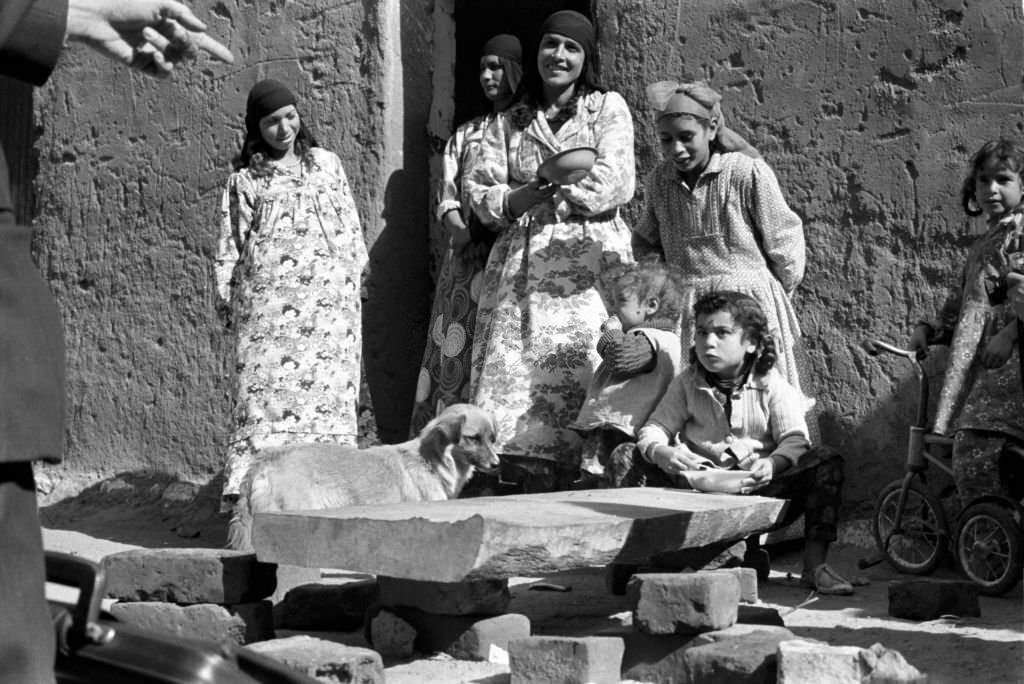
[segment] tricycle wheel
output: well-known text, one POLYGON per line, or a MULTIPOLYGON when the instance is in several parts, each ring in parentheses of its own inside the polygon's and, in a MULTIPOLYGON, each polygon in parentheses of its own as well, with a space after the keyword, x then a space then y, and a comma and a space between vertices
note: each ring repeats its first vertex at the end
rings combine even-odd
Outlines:
POLYGON ((1024 532, 1012 513, 1006 506, 990 501, 973 503, 963 512, 955 546, 957 563, 964 574, 979 587, 980 592, 987 595, 1002 595, 1014 587, 1021 578, 1024 565, 1024 532))
POLYGON ((929 575, 941 564, 946 552, 949 532, 943 509, 938 499, 917 481, 909 482, 902 518, 898 530, 896 524, 900 494, 904 485, 902 481, 894 481, 885 487, 876 502, 872 526, 876 544, 891 565, 900 572, 918 575, 929 575))

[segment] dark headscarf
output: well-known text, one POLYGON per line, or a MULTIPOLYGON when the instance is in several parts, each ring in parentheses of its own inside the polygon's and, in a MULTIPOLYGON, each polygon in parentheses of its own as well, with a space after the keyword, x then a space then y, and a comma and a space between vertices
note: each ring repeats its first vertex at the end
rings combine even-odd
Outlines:
POLYGON ((581 13, 571 10, 563 10, 552 13, 539 28, 541 37, 546 34, 557 34, 570 38, 580 44, 585 54, 584 77, 587 83, 596 85, 596 34, 593 24, 581 13))
POLYGON ((498 34, 489 39, 484 45, 480 53, 481 57, 492 55, 498 57, 503 69, 506 81, 512 93, 516 92, 522 77, 522 50, 520 41, 516 36, 509 34, 498 34))
POLYGON ((245 120, 247 131, 258 133, 260 119, 288 105, 295 105, 297 101, 293 93, 283 84, 275 80, 267 79, 256 83, 250 91, 247 99, 245 120))

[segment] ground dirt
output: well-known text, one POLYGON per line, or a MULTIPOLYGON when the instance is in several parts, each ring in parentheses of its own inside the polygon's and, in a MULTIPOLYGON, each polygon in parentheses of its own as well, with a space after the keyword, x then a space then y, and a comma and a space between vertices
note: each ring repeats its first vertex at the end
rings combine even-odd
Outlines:
MULTIPOLYGON (((877 642, 898 651, 934 683, 1015 684, 1024 682, 1024 603, 1020 584, 1003 598, 981 597, 981 618, 951 616, 929 622, 916 622, 888 617, 887 582, 905 577, 883 564, 859 571, 856 562, 872 553, 863 524, 848 526, 829 558, 840 574, 869 582, 849 597, 820 597, 803 607, 791 610, 813 596, 786 576, 800 572, 800 552, 790 544, 772 548, 772 577, 759 585, 760 601, 783 612, 786 626, 797 635, 841 645, 868 647, 877 642)), ((214 506, 204 491, 189 503, 183 496, 161 494, 156 485, 131 488, 137 495, 126 496, 127 488, 97 489, 92 495, 42 509, 46 547, 97 560, 110 553, 134 547, 218 547, 224 543, 225 520, 210 512, 214 506)), ((510 581, 513 599, 509 610, 529 616, 534 634, 583 636, 630 622, 627 599, 607 593, 600 567, 541 578, 515 578, 510 581), (568 591, 538 590, 545 584, 556 584, 568 591)), ((461 684, 507 684, 509 677, 507 664, 459 661, 443 655, 422 656, 404 662, 385 661, 387 684, 461 684)), ((365 646, 361 633, 310 633, 315 636, 365 646)), ((939 569, 933 578, 958 578, 954 569, 950 567, 939 569)))

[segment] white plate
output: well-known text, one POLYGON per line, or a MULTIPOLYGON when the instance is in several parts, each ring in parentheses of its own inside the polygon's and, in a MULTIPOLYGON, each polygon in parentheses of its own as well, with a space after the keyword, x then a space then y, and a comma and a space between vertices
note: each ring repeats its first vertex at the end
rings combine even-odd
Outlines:
POLYGON ((732 470, 708 469, 701 470, 684 471, 682 474, 694 489, 705 492, 724 493, 736 493, 740 491, 741 481, 751 476, 751 472, 744 470, 732 470))

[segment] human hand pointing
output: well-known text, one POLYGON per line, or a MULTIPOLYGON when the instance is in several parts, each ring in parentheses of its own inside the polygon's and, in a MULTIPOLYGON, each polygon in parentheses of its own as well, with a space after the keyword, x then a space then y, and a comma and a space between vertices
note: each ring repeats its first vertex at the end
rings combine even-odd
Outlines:
POLYGON ((205 52, 215 59, 227 63, 233 63, 234 59, 229 49, 205 33, 206 27, 187 6, 175 0, 69 0, 67 30, 68 38, 85 43, 105 55, 149 75, 161 77, 169 75, 177 63, 193 59, 201 52, 205 52))

